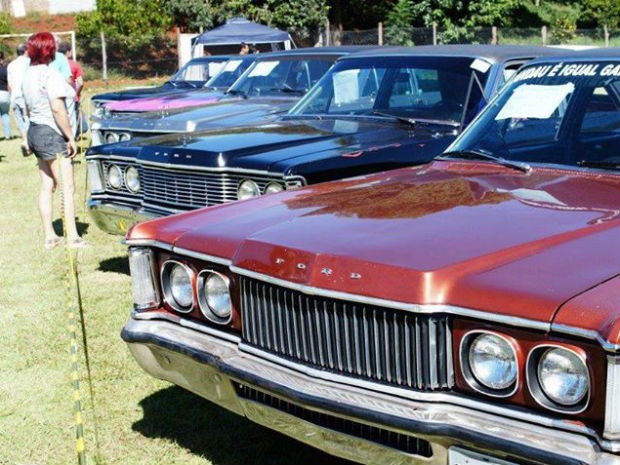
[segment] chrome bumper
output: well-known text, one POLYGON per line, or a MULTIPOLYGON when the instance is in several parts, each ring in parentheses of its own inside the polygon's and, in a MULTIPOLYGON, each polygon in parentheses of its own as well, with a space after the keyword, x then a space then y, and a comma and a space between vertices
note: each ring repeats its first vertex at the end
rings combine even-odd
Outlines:
POLYGON ((88 204, 90 214, 97 226, 102 230, 110 234, 125 236, 129 227, 136 223, 161 216, 150 212, 146 212, 139 207, 135 207, 118 205, 114 205, 97 200, 89 199, 88 204))
POLYGON ((601 451, 595 441, 584 435, 496 415, 442 401, 423 401, 407 399, 383 392, 367 389, 329 380, 316 378, 243 351, 235 338, 203 333, 174 322, 137 316, 127 323, 121 334, 140 366, 151 375, 174 383, 242 416, 334 455, 361 463, 425 465, 451 465, 448 452, 453 447, 469 448, 517 464, 523 459, 550 465, 565 464, 620 465, 620 457, 601 451), (432 458, 413 455, 364 439, 322 427, 286 412, 241 396, 240 386, 247 387, 308 410, 426 440, 432 447, 432 458))

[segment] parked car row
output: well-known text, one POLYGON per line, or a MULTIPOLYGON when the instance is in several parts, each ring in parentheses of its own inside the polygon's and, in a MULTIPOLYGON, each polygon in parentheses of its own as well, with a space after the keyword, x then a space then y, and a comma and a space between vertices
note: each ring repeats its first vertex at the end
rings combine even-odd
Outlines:
POLYGON ((334 454, 360 463, 453 465, 620 464, 620 48, 574 52, 528 47, 446 46, 371 50, 343 56, 283 118, 267 123, 164 136, 99 147, 88 155, 93 191, 91 207, 99 225, 115 233, 134 220, 183 212, 134 224, 127 233, 135 309, 121 334, 140 366, 153 376, 175 383, 251 420, 334 454))

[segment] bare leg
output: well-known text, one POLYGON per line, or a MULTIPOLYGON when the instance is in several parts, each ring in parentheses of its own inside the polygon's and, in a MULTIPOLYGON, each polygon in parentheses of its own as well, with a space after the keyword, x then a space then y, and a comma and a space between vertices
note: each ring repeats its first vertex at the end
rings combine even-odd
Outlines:
POLYGON ((55 168, 55 160, 46 161, 44 160, 38 159, 38 163, 40 178, 40 189, 38 203, 40 215, 43 225, 46 243, 58 238, 53 228, 52 219, 52 205, 53 193, 57 185, 56 177, 54 172, 55 168))
POLYGON ((79 238, 75 218, 75 207, 74 196, 75 190, 74 175, 74 171, 71 159, 63 157, 60 160, 60 166, 62 183, 64 214, 64 218, 63 219, 67 236, 67 240, 70 242, 74 241, 79 238))

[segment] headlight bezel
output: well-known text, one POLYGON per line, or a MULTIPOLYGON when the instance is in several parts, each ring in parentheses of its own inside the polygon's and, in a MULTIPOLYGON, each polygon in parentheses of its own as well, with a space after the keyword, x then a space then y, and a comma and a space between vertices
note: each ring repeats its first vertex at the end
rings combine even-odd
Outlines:
POLYGON ((222 273, 212 269, 202 269, 197 277, 196 284, 196 291, 199 309, 205 318, 214 323, 220 325, 227 325, 232 321, 233 315, 233 308, 231 286, 231 282, 229 277, 222 273), (229 307, 229 312, 227 317, 220 317, 209 303, 209 300, 205 289, 208 279, 212 276, 216 276, 223 280, 228 291, 229 307))
POLYGON ((124 142, 128 141, 132 139, 131 133, 127 132, 120 132, 119 134, 118 132, 117 138, 118 142, 124 142))
POLYGON ((128 252, 129 265, 132 284, 132 296, 134 300, 134 310, 140 312, 156 308, 161 304, 161 297, 160 284, 157 278, 157 268, 158 266, 154 250, 148 247, 134 246, 130 246, 128 252), (144 298, 144 301, 140 301, 139 295, 145 296, 149 293, 144 291, 144 283, 138 283, 141 273, 143 278, 148 274, 149 280, 149 289, 152 293, 152 299, 144 298), (144 272, 145 267, 149 272, 144 272))
POLYGON ((124 175, 123 171, 119 165, 112 163, 107 166, 106 173, 106 178, 107 184, 114 190, 121 190, 123 186, 124 179, 124 175), (118 177, 117 175, 119 181, 118 186, 113 184, 111 180, 113 179, 111 173, 113 169, 118 170, 118 177))
POLYGON ((160 283, 163 295, 163 299, 165 304, 174 310, 180 313, 187 314, 191 313, 194 309, 196 305, 196 293, 195 291, 196 275, 195 271, 187 264, 177 260, 172 259, 168 259, 161 265, 160 278, 160 283), (180 305, 178 301, 173 296, 171 288, 171 268, 174 266, 181 266, 188 274, 190 285, 191 299, 191 303, 186 306, 180 305))
POLYGON ((125 186, 130 193, 136 194, 140 192, 141 187, 140 176, 139 171, 137 167, 132 165, 130 165, 125 168, 123 175, 123 178, 125 186), (131 170, 135 171, 135 179, 137 182, 137 186, 135 189, 131 187, 132 184, 129 179, 129 171, 131 170))
POLYGON ((246 178, 239 182, 237 189, 237 200, 245 200, 260 197, 261 195, 261 190, 259 185, 254 179, 246 178), (254 195, 243 197, 241 196, 241 192, 244 185, 248 185, 252 184, 255 189, 256 195, 254 195))
POLYGON ((106 145, 107 144, 113 144, 119 142, 119 136, 116 132, 112 131, 105 131, 103 135, 103 139, 106 145), (112 137, 112 140, 107 140, 112 137))
POLYGON ((526 363, 526 381, 529 392, 536 402, 543 407, 553 412, 567 414, 578 414, 584 412, 590 404, 592 392, 592 378, 588 364, 586 353, 580 348, 559 344, 546 343, 537 345, 529 351, 526 363), (582 364, 587 376, 587 391, 579 400, 572 404, 563 404, 553 399, 544 389, 538 375, 540 363, 544 355, 553 349, 566 351, 575 355, 582 364))
POLYGON ((469 387, 475 391, 488 396, 496 398, 507 398, 513 396, 517 391, 521 385, 520 360, 518 345, 514 338, 500 332, 483 329, 474 329, 464 334, 461 340, 459 350, 459 355, 460 365, 465 381, 469 387), (470 351, 476 338, 484 335, 490 335, 498 338, 506 342, 512 353, 515 365, 515 377, 507 387, 499 389, 491 387, 485 384, 475 375, 470 363, 470 351))

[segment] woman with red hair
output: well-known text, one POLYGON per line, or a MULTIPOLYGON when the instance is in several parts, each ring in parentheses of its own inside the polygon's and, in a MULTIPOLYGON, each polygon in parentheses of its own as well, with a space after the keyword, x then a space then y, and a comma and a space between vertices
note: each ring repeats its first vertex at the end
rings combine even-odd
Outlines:
POLYGON ((70 117, 74 103, 75 92, 58 71, 49 66, 55 57, 56 45, 54 37, 48 31, 32 35, 27 42, 27 51, 30 58, 30 65, 27 69, 23 79, 22 90, 30 121, 27 138, 29 147, 37 158, 40 177, 40 188, 38 204, 45 235, 45 248, 51 249, 61 243, 61 239, 54 230, 52 220, 53 193, 56 188, 60 174, 62 180, 65 229, 69 247, 83 247, 87 244, 78 234, 75 219, 73 158, 78 154, 70 117))

